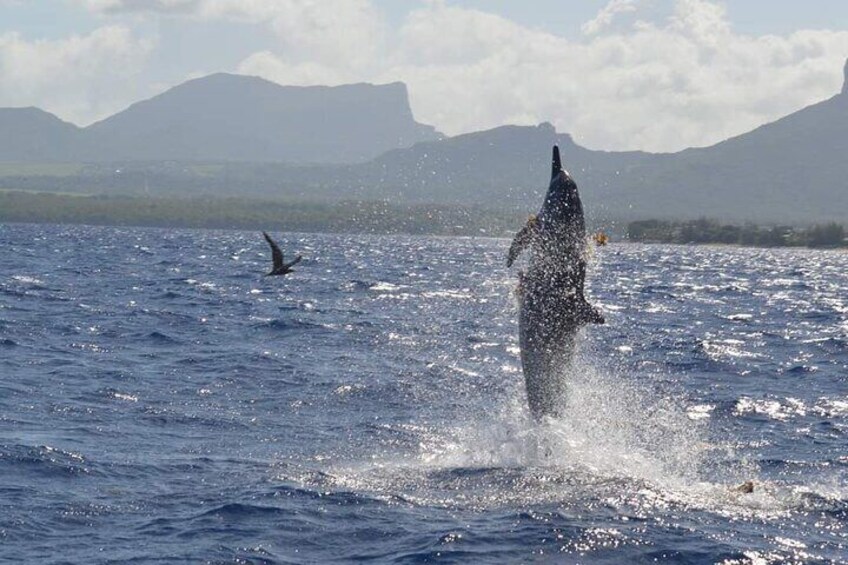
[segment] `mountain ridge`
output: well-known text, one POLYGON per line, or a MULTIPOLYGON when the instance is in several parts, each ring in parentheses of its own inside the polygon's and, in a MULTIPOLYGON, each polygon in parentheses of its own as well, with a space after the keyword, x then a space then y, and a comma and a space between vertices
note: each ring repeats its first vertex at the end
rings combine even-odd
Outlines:
MULTIPOLYGON (((578 145, 568 133, 560 133, 546 121, 536 126, 507 125, 448 138, 414 121, 405 85, 347 85, 343 87, 284 87, 260 78, 221 73, 189 81, 154 98, 136 104, 110 118, 89 126, 93 132, 132 131, 138 141, 160 126, 146 112, 164 101, 181 108, 197 97, 196 89, 216 82, 249 90, 257 108, 251 119, 272 125, 266 145, 283 136, 296 147, 308 146, 311 154, 325 157, 323 162, 302 157, 286 162, 274 158, 259 163, 256 137, 248 140, 250 128, 231 128, 221 143, 235 141, 250 158, 226 159, 217 154, 192 153, 187 161, 211 164, 203 172, 173 164, 181 159, 158 159, 138 148, 121 156, 118 175, 108 161, 91 164, 79 178, 62 180, 70 190, 111 192, 156 191, 170 196, 201 193, 336 201, 350 198, 419 204, 433 203, 533 211, 544 191, 551 144, 560 144, 565 165, 578 182, 590 214, 602 219, 685 219, 705 217, 741 222, 800 222, 841 221, 848 217, 848 96, 848 62, 843 87, 836 95, 716 144, 669 153, 593 150, 578 145), (294 134, 267 116, 282 120, 286 111, 301 112, 295 103, 281 110, 263 98, 281 91, 331 95, 352 93, 364 97, 366 109, 349 112, 360 126, 381 117, 380 95, 394 101, 393 115, 401 117, 400 127, 389 128, 393 137, 380 138, 382 144, 395 145, 368 158, 350 159, 348 154, 322 143, 329 141, 349 146, 363 143, 363 134, 343 136, 347 121, 326 119, 326 130, 313 126, 302 135, 294 134), (397 138, 400 130, 422 135, 423 139, 397 138)), ((42 111, 38 132, 59 132, 68 138, 85 131, 42 111)), ((171 144, 159 144, 172 156, 193 149, 181 136, 182 122, 174 120, 171 144)), ((4 184, 49 190, 50 178, 6 177, 4 184)), ((226 114, 226 96, 221 100, 209 100, 206 105, 226 114)), ((37 132, 30 137, 29 147, 42 148, 37 132)), ((183 117, 191 124, 192 112, 183 117)))
MULTIPOLYGON (((389 150, 443 137, 434 128, 415 121, 409 104, 406 86, 398 82, 379 85, 364 83, 336 86, 284 86, 258 77, 216 73, 187 81, 150 98, 136 102, 125 109, 86 127, 68 130, 54 148, 49 132, 44 132, 26 152, 0 146, 0 160, 50 161, 67 160, 93 162, 169 160, 180 161, 212 160, 229 161, 310 163, 346 163, 367 161, 389 150)), ((0 118, 0 132, 12 132, 14 124, 0 118)), ((32 130, 42 131, 34 119, 32 130)))

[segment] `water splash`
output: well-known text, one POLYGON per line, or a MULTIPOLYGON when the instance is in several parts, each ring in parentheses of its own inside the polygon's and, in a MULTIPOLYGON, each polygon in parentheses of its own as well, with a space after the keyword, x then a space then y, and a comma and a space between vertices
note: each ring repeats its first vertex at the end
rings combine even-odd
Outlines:
POLYGON ((620 374, 599 369, 584 355, 578 358, 573 366, 563 371, 562 377, 568 380, 569 396, 565 415, 557 420, 549 418, 537 424, 528 414, 522 391, 504 400, 499 408, 471 417, 453 430, 441 449, 421 453, 421 459, 429 464, 459 467, 490 467, 553 468, 607 478, 645 481, 665 486, 685 484, 699 479, 704 457, 714 449, 706 439, 706 427, 688 417, 685 406, 668 392, 660 396, 648 387, 620 374))

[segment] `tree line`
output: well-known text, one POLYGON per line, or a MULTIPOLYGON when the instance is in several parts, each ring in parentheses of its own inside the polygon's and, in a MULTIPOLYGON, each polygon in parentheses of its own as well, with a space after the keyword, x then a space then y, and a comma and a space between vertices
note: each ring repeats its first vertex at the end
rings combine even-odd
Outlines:
POLYGON ((0 221, 11 222, 51 223, 235 229, 260 229, 313 232, 379 233, 496 236, 512 235, 526 220, 526 216, 509 210, 490 210, 451 205, 405 205, 378 201, 316 202, 214 197, 175 198, 101 195, 97 196, 60 193, 20 191, 0 191, 0 221))
MULTIPOLYGON (((234 229, 264 229, 311 232, 386 233, 511 237, 527 220, 526 212, 514 209, 486 209, 475 206, 421 204, 404 204, 382 201, 340 201, 334 202, 202 196, 182 197, 105 195, 80 195, 54 192, 0 191, 0 222, 64 223, 75 224, 234 229)), ((848 247, 844 225, 836 223, 820 224, 802 228, 789 226, 759 226, 754 224, 734 225, 703 218, 691 221, 642 220, 628 223, 625 236, 629 241, 687 244, 729 244, 769 247, 785 246, 804 247, 848 247)))
POLYGON ((627 228, 627 236, 629 240, 639 242, 654 242, 684 244, 732 244, 765 247, 800 247, 823 248, 848 247, 844 225, 834 222, 806 227, 797 227, 781 225, 773 226, 761 226, 753 224, 735 225, 702 218, 697 220, 681 222, 658 220, 654 219, 630 222, 627 228))

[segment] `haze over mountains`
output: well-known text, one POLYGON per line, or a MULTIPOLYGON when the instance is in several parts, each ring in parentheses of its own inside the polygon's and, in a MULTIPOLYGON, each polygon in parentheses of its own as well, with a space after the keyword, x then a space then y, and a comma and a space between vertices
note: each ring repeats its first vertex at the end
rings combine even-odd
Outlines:
POLYGON ((0 188, 118 192, 146 191, 175 196, 200 193, 330 201, 357 199, 412 203, 460 204, 490 208, 534 211, 547 184, 550 146, 559 142, 566 166, 577 180, 589 213, 603 220, 714 218, 722 220, 782 223, 844 222, 848 212, 848 63, 845 86, 836 96, 716 145, 666 154, 597 151, 582 147, 547 123, 536 126, 508 126, 447 138, 414 121, 403 84, 326 87, 284 87, 253 77, 214 75, 186 83, 87 128, 78 128, 37 109, 0 109, 0 161, 89 162, 79 175, 66 177, 8 175, 0 180, 0 188), (113 163, 121 162, 119 175, 113 163))

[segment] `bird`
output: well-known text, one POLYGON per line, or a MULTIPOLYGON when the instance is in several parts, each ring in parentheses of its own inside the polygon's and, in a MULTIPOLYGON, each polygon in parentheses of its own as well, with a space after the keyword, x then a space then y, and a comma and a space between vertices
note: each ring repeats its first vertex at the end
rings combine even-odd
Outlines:
POLYGON ((273 266, 272 270, 264 275, 265 276, 285 275, 293 271, 291 267, 298 263, 302 260, 302 256, 297 255, 294 260, 289 263, 285 263, 283 254, 279 247, 264 230, 262 234, 271 247, 272 253, 273 266))

